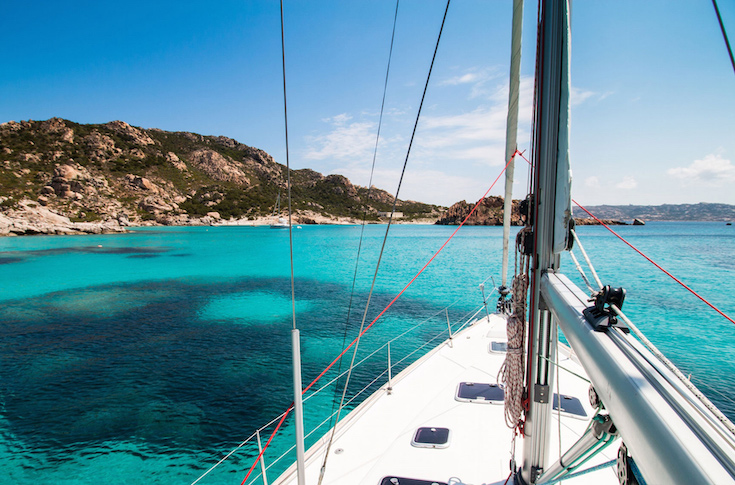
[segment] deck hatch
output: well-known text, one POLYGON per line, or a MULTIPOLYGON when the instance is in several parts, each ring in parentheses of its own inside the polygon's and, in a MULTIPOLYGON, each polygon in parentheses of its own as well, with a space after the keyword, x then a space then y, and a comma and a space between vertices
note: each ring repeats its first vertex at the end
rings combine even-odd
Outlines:
MULTIPOLYGON (((576 397, 565 395, 561 395, 561 412, 578 417, 586 418, 587 414, 580 400, 576 397)), ((553 409, 556 410, 559 408, 559 396, 555 393, 553 397, 553 409)))
POLYGON ((495 353, 506 353, 507 351, 507 342, 501 341, 492 341, 490 345, 490 352, 495 353))
POLYGON ((478 383, 470 382, 461 382, 458 387, 456 396, 456 400, 464 402, 496 403, 500 402, 500 403, 504 402, 504 389, 498 384, 478 383))
POLYGON ((412 440, 412 446, 423 448, 445 448, 449 446, 450 432, 449 428, 425 427, 419 427, 417 430, 412 440))
POLYGON ((443 482, 424 480, 407 478, 397 477, 385 477, 381 480, 380 485, 447 485, 447 483, 443 482))

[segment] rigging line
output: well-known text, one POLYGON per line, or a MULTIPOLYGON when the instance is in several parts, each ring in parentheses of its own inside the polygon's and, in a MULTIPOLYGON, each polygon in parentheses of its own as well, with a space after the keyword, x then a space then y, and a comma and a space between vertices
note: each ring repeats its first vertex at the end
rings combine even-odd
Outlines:
POLYGON ((606 224, 581 205, 575 200, 571 200, 580 208, 600 224, 639 254, 687 290, 722 316, 735 325, 735 320, 734 320, 688 286, 680 280, 651 259, 612 229, 606 224))
POLYGON ((588 279, 579 262, 570 249, 569 254, 585 284, 590 292, 593 293, 595 292, 588 279))
MULTIPOLYGON (((341 347, 344 348, 346 343, 353 300, 363 240, 369 201, 373 186, 372 184, 378 149, 387 90, 395 36, 399 6, 399 0, 396 0, 392 31, 387 65, 380 111, 370 175, 368 185, 367 199, 364 205, 363 216, 359 241, 347 314, 343 339, 341 347)), ((322 467, 326 467, 326 462, 333 439, 334 435, 334 431, 332 431, 322 467)), ((337 400, 333 398, 332 409, 333 416, 337 400)), ((338 370, 338 374, 341 374, 342 360, 340 359, 338 370)), ((335 398, 338 392, 339 385, 335 386, 335 398)), ((321 483, 322 475, 320 475, 319 483, 321 483)), ((337 413, 337 419, 339 419, 339 413, 337 413)), ((330 420, 330 428, 332 424, 330 420)))
POLYGON ((728 37, 727 36, 725 29, 716 0, 712 0, 712 1, 717 17, 722 33, 729 55, 734 72, 735 70, 735 61, 728 37))
POLYGON ((553 485, 562 481, 570 480, 574 478, 598 471, 612 466, 616 465, 617 460, 611 460, 598 465, 578 472, 568 474, 550 481, 544 482, 536 485, 553 485))
MULTIPOLYGON (((358 335, 352 357, 348 374, 346 378, 340 403, 337 416, 337 421, 339 420, 346 393, 348 388, 354 363, 365 324, 380 265, 395 212, 399 195, 416 132, 430 80, 437 54, 451 0, 447 0, 445 10, 437 38, 432 58, 414 125, 403 166, 394 198, 391 211, 383 240, 373 276, 370 291, 367 298, 361 322, 360 331, 358 335)), ((323 467, 320 472, 319 484, 321 484, 324 471, 323 467)), ((376 151, 378 141, 376 139, 376 151)), ((330 436, 330 447, 332 439, 330 436)))
MULTIPOLYGON (((590 288, 591 291, 597 291, 603 288, 603 285, 589 257, 577 235, 575 230, 571 231, 575 243, 576 243, 586 262, 596 283, 598 286, 598 290, 593 290, 590 288)), ((570 254, 574 258, 571 249, 570 254)))
MULTIPOLYGON (((475 212, 481 203, 494 187, 503 175, 508 165, 514 158, 520 152, 516 151, 503 168, 491 185, 469 213, 456 229, 436 252, 393 299, 361 332, 308 386, 303 389, 302 394, 305 393, 319 381, 347 352, 358 340, 363 335, 371 328, 414 282, 447 245, 456 234, 465 224, 475 212)), ((274 430, 265 446, 263 448, 263 453, 267 448, 271 440, 280 428, 285 418, 293 408, 293 403, 284 413, 284 416, 274 430)), ((249 472, 243 481, 243 485, 260 459, 261 453, 254 462, 249 472)), ((478 311, 482 311, 482 306, 478 311)))
POLYGON ((587 378, 579 374, 574 372, 554 361, 544 356, 540 356, 540 357, 548 362, 552 365, 557 367, 562 370, 563 370, 576 377, 588 383, 592 382, 587 378))
POLYGON ((241 485, 245 484, 255 467, 259 462, 265 451, 268 447, 285 420, 288 415, 293 408, 293 402, 283 414, 281 419, 271 434, 268 440, 261 450, 241 483, 241 485))
MULTIPOLYGON (((611 304, 610 307, 626 324, 642 343, 665 367, 669 369, 689 391, 693 393, 696 398, 735 436, 735 425, 690 381, 680 370, 676 365, 672 362, 649 340, 645 336, 622 311, 618 306, 611 304)), ((658 371, 660 375, 670 382, 667 376, 658 371)), ((647 357, 641 354, 644 359, 647 357)))
POLYGON ((477 209, 484 199, 494 187, 505 171, 505 166, 490 187, 480 199, 458 227, 435 253, 404 287, 372 321, 368 326, 364 328, 360 335, 351 342, 336 359, 332 361, 316 379, 305 388, 305 391, 312 387, 357 341, 358 338, 368 331, 413 283, 447 245, 460 229, 477 209))
POLYGON ((701 379, 696 376, 691 376, 691 380, 696 379, 699 381, 698 385, 706 387, 709 390, 713 392, 718 394, 723 399, 730 402, 730 403, 735 404, 735 400, 731 397, 714 387, 709 385, 708 383, 701 379))
MULTIPOLYGON (((285 42, 283 4, 283 0, 280 0, 280 7, 281 33, 282 55, 282 67, 284 110, 285 145, 286 153, 287 182, 289 233, 290 280, 291 286, 292 329, 296 331, 295 291, 294 278, 293 249, 292 224, 292 204, 290 172, 289 145, 288 141, 287 92, 286 74, 285 51, 285 42)), ((241 485, 245 483, 282 424, 293 408, 294 402, 289 407, 272 433, 248 472, 243 480, 241 485)))
MULTIPOLYGON (((228 453, 193 482, 190 485, 194 485, 200 481, 256 436, 255 432, 228 453)), ((425 324, 444 312, 446 308, 450 308, 463 299, 459 298, 427 318, 393 338, 388 342, 394 342, 425 324)), ((338 376, 304 399, 304 403, 308 401, 326 388, 338 381, 346 372, 344 373, 339 372, 338 376)), ((457 332, 463 328, 473 318, 484 308, 481 306, 475 311, 470 311, 458 320, 463 321, 472 313, 468 320, 465 321, 457 332)), ((285 413, 289 412, 291 408, 277 416, 269 422, 257 429, 263 431, 281 419, 285 413)), ((355 365, 358 366, 362 364, 387 346, 385 344, 366 356, 355 365)), ((334 409, 330 417, 319 425, 320 426, 335 415, 334 409)), ((348 404, 354 400, 354 395, 348 403, 348 404)), ((430 340, 431 341, 435 340, 436 336, 430 340)), ((416 352, 414 350, 409 356, 416 352)), ((425 344, 419 348, 424 348, 425 344)), ((269 469, 273 462, 267 468, 269 469)), ((444 334, 442 331, 439 335, 444 334)), ((408 356, 401 360, 405 360, 408 356)), ((312 431, 309 435, 313 434, 312 431)))
POLYGON ((283 89, 284 111, 285 145, 286 157, 287 179, 288 212, 289 232, 289 244, 290 266, 292 317, 292 329, 296 329, 295 295, 294 280, 293 248, 292 225, 292 203, 290 169, 288 131, 286 75, 285 52, 284 17, 283 10, 283 0, 280 0, 280 7, 281 31, 282 57, 283 89))

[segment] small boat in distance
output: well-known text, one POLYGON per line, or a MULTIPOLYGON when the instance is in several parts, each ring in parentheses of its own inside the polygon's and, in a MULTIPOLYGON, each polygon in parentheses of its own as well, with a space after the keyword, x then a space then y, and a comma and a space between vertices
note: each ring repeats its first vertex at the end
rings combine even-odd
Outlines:
POLYGON ((281 217, 279 217, 277 221, 277 222, 270 224, 270 228, 275 229, 285 229, 289 228, 289 226, 288 221, 281 217))
MULTIPOLYGON (((270 229, 288 229, 289 225, 288 221, 282 217, 278 217, 277 221, 270 224, 270 229)), ((275 217, 280 214, 280 191, 279 191, 274 209, 271 217, 275 217)))

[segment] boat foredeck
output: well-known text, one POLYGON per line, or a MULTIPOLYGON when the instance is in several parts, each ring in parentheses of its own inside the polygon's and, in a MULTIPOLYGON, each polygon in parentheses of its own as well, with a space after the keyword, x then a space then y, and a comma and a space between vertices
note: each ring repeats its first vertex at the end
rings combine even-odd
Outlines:
MULTIPOLYGON (((477 322, 434 349, 395 377, 389 394, 386 384, 339 422, 322 484, 379 484, 387 477, 406 478, 441 484, 503 484, 509 476, 513 431, 506 426, 503 403, 461 402, 456 399, 458 385, 463 382, 494 384, 506 353, 490 351, 492 341, 505 341, 505 318, 495 315, 477 322), (412 440, 419 427, 448 428, 451 436, 446 448, 426 448, 413 446, 412 440)), ((584 432, 593 413, 587 398, 588 383, 562 369, 559 388, 560 394, 578 398, 586 414, 584 419, 562 413, 559 421, 555 410, 551 426, 553 434, 550 457, 558 458, 560 440, 565 451, 584 432)), ((316 485, 326 449, 328 435, 308 449, 306 456, 306 483, 316 485)), ((614 469, 607 468, 565 483, 619 483, 614 469)), ((560 365, 578 374, 584 373, 565 347, 560 350, 560 365)), ((294 465, 273 483, 278 484, 296 483, 294 465)), ((610 449, 590 463, 594 465, 614 458, 616 449, 610 449)), ((522 440, 519 436, 516 446, 516 460, 520 464, 522 460, 522 440)))

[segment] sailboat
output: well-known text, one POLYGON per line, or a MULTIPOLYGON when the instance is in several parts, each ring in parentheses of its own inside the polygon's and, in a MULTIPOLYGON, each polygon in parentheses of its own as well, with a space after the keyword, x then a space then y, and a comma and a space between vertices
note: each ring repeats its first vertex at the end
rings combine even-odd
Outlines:
MULTIPOLYGON (((735 426, 641 335, 637 340, 630 332, 635 328, 622 311, 626 291, 596 282, 590 296, 560 272, 560 256, 578 243, 571 215, 571 173, 569 165, 570 3, 566 0, 544 0, 539 9, 533 148, 533 183, 525 214, 526 225, 516 240, 521 271, 514 277, 510 300, 502 293, 496 313, 473 317, 457 329, 448 324, 448 338, 394 377, 391 372, 389 345, 387 375, 381 387, 341 419, 321 438, 304 451, 300 409, 301 375, 295 372, 297 461, 274 481, 268 482, 259 433, 257 437, 259 450, 260 478, 264 484, 299 484, 459 485, 584 483, 619 484, 649 483, 714 484, 735 483, 735 426), (570 345, 559 342, 559 328, 570 345)), ((249 473, 244 483, 256 483, 249 473)), ((511 146, 511 160, 518 152, 511 146)))
POLYGON ((289 227, 288 221, 284 218, 280 216, 280 198, 281 194, 280 190, 279 190, 273 212, 271 217, 275 218, 277 217, 276 221, 271 223, 270 226, 271 229, 288 229, 289 227))

